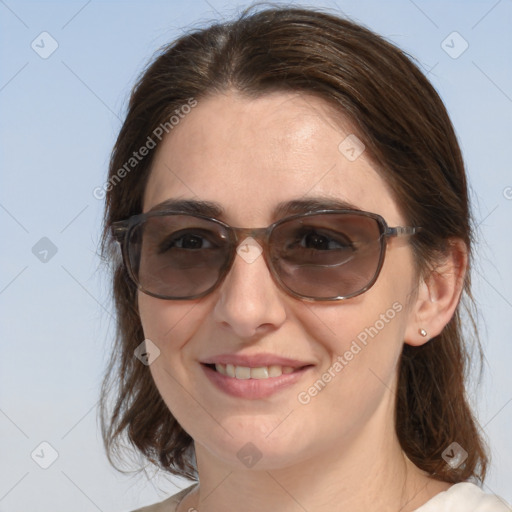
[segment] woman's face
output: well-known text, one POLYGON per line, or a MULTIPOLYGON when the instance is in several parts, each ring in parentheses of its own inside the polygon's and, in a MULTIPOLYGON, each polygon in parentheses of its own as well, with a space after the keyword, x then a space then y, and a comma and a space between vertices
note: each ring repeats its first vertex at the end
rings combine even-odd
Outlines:
MULTIPOLYGON (((179 301, 163 300, 139 293, 138 302, 144 333, 160 350, 160 355, 149 367, 163 399, 176 419, 195 441, 196 452, 213 456, 219 465, 250 467, 258 459, 258 470, 285 467, 323 453, 337 457, 364 436, 393 436, 394 394, 398 361, 406 327, 412 321, 411 302, 416 283, 411 250, 404 238, 389 241, 382 272, 373 287, 362 295, 343 301, 308 302, 292 297, 276 285, 262 257, 248 258, 237 255, 228 276, 213 293, 200 299, 179 301), (216 379, 236 379, 212 374, 202 363, 220 357, 263 356, 273 359, 290 358, 292 367, 310 365, 289 379, 287 384, 271 393, 261 391, 284 377, 268 377, 274 381, 240 379, 242 396, 235 396, 215 384, 216 379), (254 395, 249 395, 248 386, 254 386, 254 395)), ((340 145, 352 132, 348 123, 343 129, 335 125, 326 105, 314 96, 276 92, 257 99, 249 99, 231 93, 203 99, 165 138, 157 152, 144 197, 144 212, 171 198, 218 202, 224 212, 219 219, 235 227, 265 227, 277 220, 272 213, 278 203, 314 198, 343 201, 365 211, 381 214, 390 226, 406 224, 386 185, 367 156, 348 141, 340 145)), ((261 361, 253 360, 247 366, 262 367, 261 361)), ((238 369, 240 377, 248 370, 238 369)))

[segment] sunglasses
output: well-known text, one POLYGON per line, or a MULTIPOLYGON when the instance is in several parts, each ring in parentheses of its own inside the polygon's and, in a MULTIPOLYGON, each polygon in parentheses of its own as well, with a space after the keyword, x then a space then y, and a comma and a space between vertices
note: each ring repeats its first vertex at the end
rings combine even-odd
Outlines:
POLYGON ((382 268, 388 238, 414 235, 422 229, 418 227, 388 226, 383 218, 377 214, 356 210, 321 210, 285 217, 265 228, 237 228, 211 217, 179 211, 154 211, 133 216, 126 220, 112 223, 111 228, 115 240, 120 243, 124 265, 130 278, 140 291, 157 298, 169 300, 189 300, 202 297, 214 291, 228 274, 237 254, 250 263, 262 255, 276 283, 289 294, 299 299, 332 301, 346 299, 362 294, 374 285, 382 268))

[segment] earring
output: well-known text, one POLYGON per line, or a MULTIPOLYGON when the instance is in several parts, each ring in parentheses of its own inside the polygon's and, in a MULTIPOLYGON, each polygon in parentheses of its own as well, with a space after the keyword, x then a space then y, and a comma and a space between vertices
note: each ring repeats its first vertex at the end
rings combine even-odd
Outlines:
POLYGON ((419 334, 423 337, 426 337, 428 333, 427 332, 425 329, 421 328, 418 330, 419 334))

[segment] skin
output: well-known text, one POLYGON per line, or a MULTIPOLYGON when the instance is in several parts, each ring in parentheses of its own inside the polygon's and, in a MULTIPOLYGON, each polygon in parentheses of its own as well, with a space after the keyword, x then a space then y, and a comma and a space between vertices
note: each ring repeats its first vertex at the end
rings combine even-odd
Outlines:
MULTIPOLYGON (((464 248, 457 244, 437 273, 424 280, 416 275, 408 239, 390 239, 382 271, 374 287, 362 295, 341 302, 306 302, 289 296, 275 284, 262 257, 249 264, 238 256, 223 284, 208 297, 186 301, 166 301, 139 293, 138 304, 145 336, 157 345, 162 353, 150 366, 151 374, 168 408, 194 440, 201 486, 183 500, 178 512, 194 508, 203 512, 232 510, 235 503, 248 512, 265 510, 296 511, 412 511, 451 485, 434 480, 410 462, 401 450, 394 428, 394 418, 397 366, 403 343, 419 345, 438 334, 451 317, 458 301, 465 264, 464 248), (198 362, 206 357, 234 352, 247 354, 270 353, 314 363, 314 369, 296 384, 266 399, 250 400, 230 397, 212 386, 198 362), (403 308, 306 406, 298 402, 297 395, 310 387, 347 349, 361 331, 375 323, 397 301, 403 308), (237 458, 237 452, 250 441, 263 457, 250 469, 237 458), (417 331, 424 327, 430 335, 425 339, 417 331)), ((252 100, 231 91, 204 99, 176 126, 159 147, 144 195, 144 212, 168 198, 212 200, 221 204, 226 212, 218 218, 233 226, 260 227, 274 223, 272 211, 277 202, 320 196, 344 200, 366 211, 381 214, 390 226, 407 225, 383 178, 365 152, 352 163, 337 148, 352 131, 348 122, 336 122, 324 101, 310 95, 277 92, 252 100)))

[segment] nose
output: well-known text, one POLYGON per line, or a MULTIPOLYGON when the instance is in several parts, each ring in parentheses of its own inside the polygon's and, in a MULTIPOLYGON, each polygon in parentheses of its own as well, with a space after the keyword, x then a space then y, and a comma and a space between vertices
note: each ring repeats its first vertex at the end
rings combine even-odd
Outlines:
POLYGON ((239 244, 233 264, 228 274, 218 290, 219 296, 214 309, 214 319, 239 338, 250 338, 278 328, 282 325, 286 317, 286 311, 284 301, 284 292, 279 289, 274 281, 261 251, 261 247, 253 238, 247 238, 239 244))

